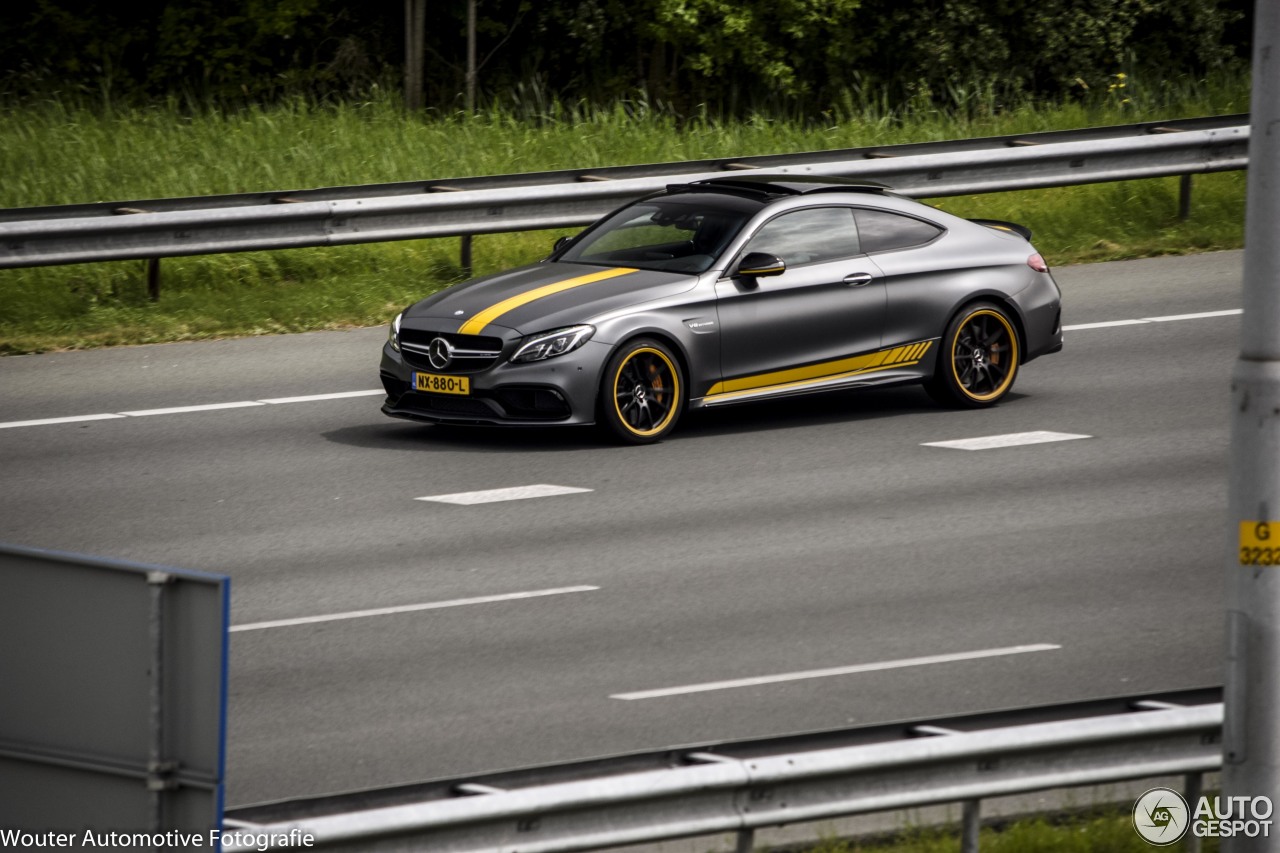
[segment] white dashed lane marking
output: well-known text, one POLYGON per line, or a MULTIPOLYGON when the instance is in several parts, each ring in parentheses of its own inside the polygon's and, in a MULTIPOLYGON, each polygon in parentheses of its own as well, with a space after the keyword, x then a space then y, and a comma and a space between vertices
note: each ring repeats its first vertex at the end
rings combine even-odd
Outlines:
POLYGON ((922 446, 937 447, 965 450, 984 450, 1091 438, 1089 435, 1064 433, 1049 431, 1033 431, 1028 432, 979 437, 965 439, 923 443, 922 446))
POLYGON ((1172 315, 1135 319, 1108 321, 1064 326, 1063 331, 1078 331, 1082 330, 1178 321, 1214 318, 1239 315, 1243 314, 1243 309, 1230 309, 1219 311, 1172 315))
POLYGON ((361 397, 385 395, 386 391, 379 389, 373 389, 350 392, 340 392, 290 397, 267 399, 260 400, 259 402, 270 405, 275 405, 345 399, 361 397))
POLYGON ((385 395, 384 391, 379 389, 348 392, 341 392, 293 397, 209 404, 98 414, 5 422, 0 422, 0 429, 94 421, 132 417, 144 417, 175 414, 193 413, 295 403, 322 401, 379 395, 385 395))
POLYGON ((420 497, 414 500, 462 505, 471 505, 591 492, 593 489, 539 484, 527 486, 420 497))
POLYGON ((0 428, 51 425, 125 418, 124 414, 106 413, 100 414, 40 419, 0 423, 0 428))
POLYGON ((578 586, 502 594, 444 601, 363 610, 324 615, 267 621, 231 626, 229 631, 238 632, 312 624, 378 616, 384 616, 480 604, 511 601, 599 590, 597 586, 582 585, 578 586))
POLYGON ((179 414, 261 406, 265 404, 258 401, 241 401, 232 403, 210 404, 145 410, 129 411, 118 413, 127 417, 143 417, 173 414, 179 414))
POLYGON ((1060 645, 1048 644, 1035 644, 937 655, 855 665, 690 685, 616 694, 612 694, 610 698, 628 701, 681 695, 820 678, 981 659, 1060 649, 1060 645))

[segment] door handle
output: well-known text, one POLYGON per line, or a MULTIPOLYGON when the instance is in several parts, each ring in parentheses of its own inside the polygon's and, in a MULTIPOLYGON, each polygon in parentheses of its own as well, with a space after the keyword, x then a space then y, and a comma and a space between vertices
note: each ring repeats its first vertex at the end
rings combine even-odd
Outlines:
POLYGON ((872 282, 873 278, 872 274, 864 272, 857 272, 844 277, 843 282, 848 285, 856 287, 864 286, 872 282))

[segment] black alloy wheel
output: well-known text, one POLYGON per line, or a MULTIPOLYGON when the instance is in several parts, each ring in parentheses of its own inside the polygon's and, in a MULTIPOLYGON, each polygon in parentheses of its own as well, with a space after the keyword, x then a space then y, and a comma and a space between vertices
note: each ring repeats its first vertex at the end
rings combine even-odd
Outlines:
POLYGON ((934 377, 925 384, 926 390, 937 400, 945 404, 968 408, 979 408, 994 405, 1008 393, 1018 373, 1020 353, 1017 331, 1006 310, 989 303, 980 303, 966 307, 951 321, 941 341, 942 347, 934 377))
POLYGON ((616 438, 628 444, 646 444, 658 441, 673 429, 685 404, 684 383, 678 361, 667 347, 655 340, 641 338, 626 343, 615 351, 605 368, 600 397, 600 418, 616 438))

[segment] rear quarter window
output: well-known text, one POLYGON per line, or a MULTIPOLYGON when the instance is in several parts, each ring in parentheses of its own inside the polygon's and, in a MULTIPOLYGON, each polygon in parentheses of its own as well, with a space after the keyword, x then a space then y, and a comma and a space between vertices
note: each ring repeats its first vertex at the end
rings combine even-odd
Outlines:
POLYGON ((862 252, 869 253, 908 248, 923 245, 936 239, 944 230, 938 226, 916 218, 882 210, 858 208, 854 211, 862 252))

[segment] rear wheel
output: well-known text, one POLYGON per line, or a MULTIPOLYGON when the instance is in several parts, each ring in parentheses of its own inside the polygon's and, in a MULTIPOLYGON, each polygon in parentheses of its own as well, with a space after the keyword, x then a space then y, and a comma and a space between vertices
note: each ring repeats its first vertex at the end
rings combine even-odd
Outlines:
POLYGON ((1017 333, 1013 322, 1004 309, 989 303, 979 303, 967 307, 953 318, 941 341, 942 346, 934 376, 925 383, 925 388, 934 399, 947 405, 969 408, 979 408, 994 405, 1009 392, 1017 375, 1020 355, 1017 333))
POLYGON ((641 338, 628 342, 617 349, 606 365, 599 398, 600 420, 617 439, 630 444, 644 444, 658 441, 674 428, 685 403, 685 388, 678 361, 666 345, 654 340, 641 338))

